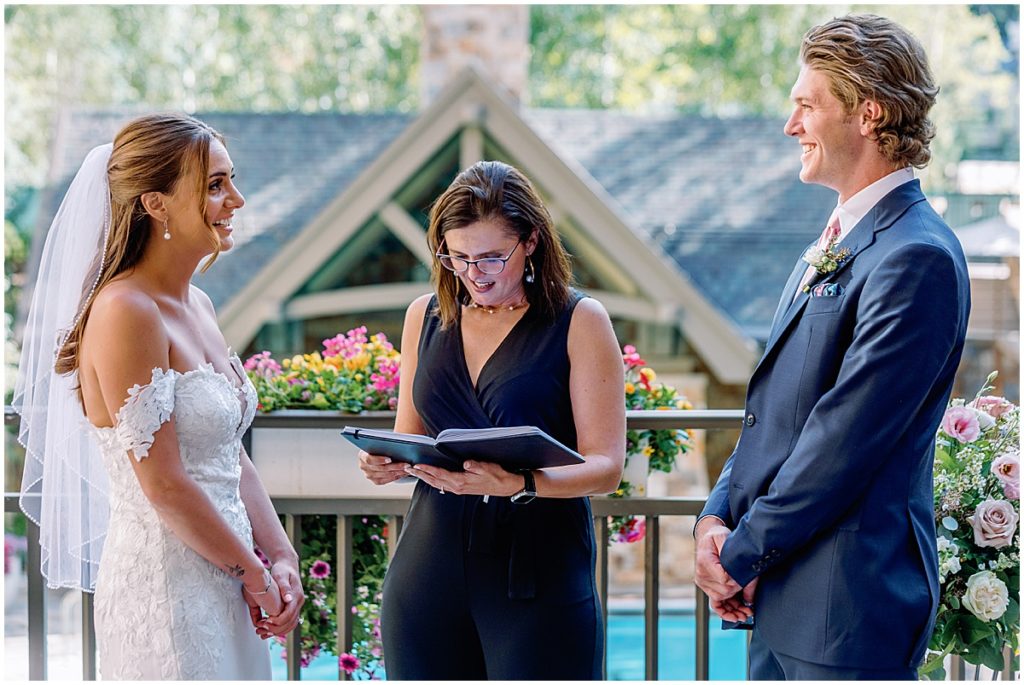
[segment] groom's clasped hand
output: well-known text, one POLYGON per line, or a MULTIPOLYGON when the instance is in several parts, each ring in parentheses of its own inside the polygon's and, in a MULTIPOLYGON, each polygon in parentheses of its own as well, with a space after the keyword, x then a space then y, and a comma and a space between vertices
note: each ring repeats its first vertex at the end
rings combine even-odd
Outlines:
POLYGON ((251 592, 243 586, 242 593, 249 609, 250 618, 259 637, 264 640, 274 636, 282 636, 294 630, 301 621, 300 614, 305 598, 299 578, 297 563, 280 561, 274 563, 267 575, 268 586, 265 592, 251 592))
POLYGON ((728 573, 722 565, 720 559, 721 549, 730 533, 729 528, 723 525, 713 517, 707 517, 698 525, 696 556, 695 580, 697 584, 708 596, 711 609, 724 620, 742 623, 753 615, 753 602, 757 584, 757 577, 745 587, 741 587, 728 573))

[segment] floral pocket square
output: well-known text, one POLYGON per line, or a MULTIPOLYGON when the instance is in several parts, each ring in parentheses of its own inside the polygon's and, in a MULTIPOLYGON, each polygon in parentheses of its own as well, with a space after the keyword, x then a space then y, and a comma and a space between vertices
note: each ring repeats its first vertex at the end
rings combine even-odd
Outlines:
POLYGON ((811 289, 810 298, 827 297, 832 298, 840 296, 844 291, 843 287, 837 283, 821 283, 816 285, 811 289))

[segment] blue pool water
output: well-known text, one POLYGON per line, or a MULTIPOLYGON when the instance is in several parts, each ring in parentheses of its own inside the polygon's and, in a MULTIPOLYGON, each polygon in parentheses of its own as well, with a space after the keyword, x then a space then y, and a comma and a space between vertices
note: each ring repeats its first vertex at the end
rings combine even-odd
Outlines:
MULTIPOLYGON (((608 680, 644 680, 644 618, 642 614, 613 614, 609 617, 607 675, 608 680)), ((695 676, 695 621, 692 614, 668 614, 662 616, 659 623, 659 680, 693 680, 695 676)), ((721 631, 716 620, 711 622, 710 639, 711 680, 744 680, 746 659, 746 631, 721 631)), ((326 655, 316 658, 302 673, 302 680, 337 680, 337 658, 326 655)), ((280 646, 272 641, 273 679, 286 680, 286 666, 280 655, 280 646)))

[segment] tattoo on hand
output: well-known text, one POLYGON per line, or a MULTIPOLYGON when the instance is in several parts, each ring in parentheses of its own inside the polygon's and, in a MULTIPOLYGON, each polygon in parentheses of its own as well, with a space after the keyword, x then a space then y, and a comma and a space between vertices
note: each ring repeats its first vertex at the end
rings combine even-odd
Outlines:
POLYGON ((240 577, 244 575, 244 569, 240 565, 234 564, 236 565, 227 565, 226 568, 228 573, 235 577, 240 577))

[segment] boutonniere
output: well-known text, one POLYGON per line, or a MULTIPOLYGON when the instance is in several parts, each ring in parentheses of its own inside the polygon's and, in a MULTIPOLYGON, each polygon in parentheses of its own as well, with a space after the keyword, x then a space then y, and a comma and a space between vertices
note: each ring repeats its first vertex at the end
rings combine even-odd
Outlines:
MULTIPOLYGON (((835 252, 832 245, 825 249, 815 245, 810 247, 804 254, 802 259, 816 270, 818 274, 825 275, 833 272, 852 254, 848 248, 843 248, 835 252)), ((809 292, 809 286, 804 286, 804 292, 809 292)))

